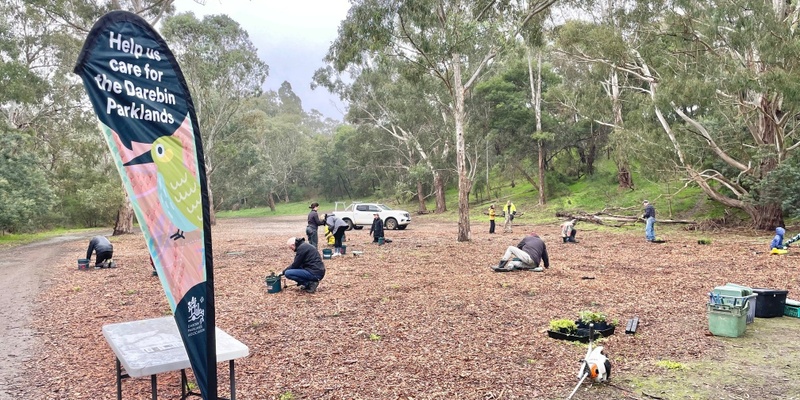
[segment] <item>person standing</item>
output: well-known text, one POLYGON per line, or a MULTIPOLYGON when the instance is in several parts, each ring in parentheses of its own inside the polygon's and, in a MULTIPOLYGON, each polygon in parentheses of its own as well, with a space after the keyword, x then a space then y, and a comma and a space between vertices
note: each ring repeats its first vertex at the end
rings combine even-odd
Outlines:
POLYGON ((490 224, 489 233, 494 235, 495 231, 495 223, 496 213, 495 204, 491 204, 488 211, 490 224))
POLYGON ((315 293, 318 287, 320 281, 324 278, 326 270, 318 251, 315 247, 305 242, 304 238, 290 237, 287 242, 288 247, 295 252, 293 263, 284 270, 283 274, 287 279, 295 281, 304 290, 309 293, 315 293))
POLYGON ((318 227, 325 224, 324 219, 320 219, 318 214, 318 210, 319 204, 316 202, 312 202, 309 208, 312 210, 308 213, 307 222, 306 234, 308 238, 308 243, 318 249, 318 227))
POLYGON ((373 243, 379 243, 379 238, 384 237, 384 225, 378 213, 375 213, 372 225, 369 233, 373 236, 373 243))
POLYGON ((334 252, 331 256, 340 256, 342 247, 342 237, 344 236, 345 232, 349 226, 348 223, 333 215, 329 215, 326 220, 326 223, 333 235, 334 239, 334 252))
POLYGON ((543 262, 544 268, 549 268, 549 259, 545 243, 534 231, 526 236, 515 246, 509 246, 501 259, 499 265, 494 269, 497 271, 510 271, 514 269, 530 269, 536 272, 540 272, 544 270, 539 264, 543 262), (519 258, 519 262, 511 260, 514 257, 519 258))
POLYGON ((644 209, 644 213, 642 217, 646 222, 645 233, 647 242, 654 242, 656 238, 654 229, 654 225, 656 221, 656 212, 654 206, 647 200, 643 200, 644 209))
POLYGON ((576 231, 574 227, 577 222, 576 218, 565 222, 561 226, 561 233, 562 239, 564 243, 577 243, 575 239, 576 231))
POLYGON ((85 259, 91 260, 92 253, 95 252, 96 256, 95 268, 107 268, 114 267, 115 265, 112 260, 113 254, 113 246, 105 236, 95 236, 90 241, 85 259), (111 260, 111 263, 107 262, 111 260))
POLYGON ((503 209, 505 217, 504 229, 504 233, 513 233, 512 226, 512 222, 516 213, 516 208, 514 204, 509 199, 503 209))

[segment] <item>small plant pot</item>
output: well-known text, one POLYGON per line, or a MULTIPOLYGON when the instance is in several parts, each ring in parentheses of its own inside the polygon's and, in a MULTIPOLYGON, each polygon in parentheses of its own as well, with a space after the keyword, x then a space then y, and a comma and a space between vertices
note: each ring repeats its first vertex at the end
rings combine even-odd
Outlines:
MULTIPOLYGON (((595 332, 600 334, 603 337, 607 337, 613 334, 615 330, 615 326, 604 321, 605 322, 594 323, 594 328, 595 332)), ((585 323, 580 320, 577 320, 576 323, 579 329, 584 329, 588 331, 589 329, 589 324, 585 323)))

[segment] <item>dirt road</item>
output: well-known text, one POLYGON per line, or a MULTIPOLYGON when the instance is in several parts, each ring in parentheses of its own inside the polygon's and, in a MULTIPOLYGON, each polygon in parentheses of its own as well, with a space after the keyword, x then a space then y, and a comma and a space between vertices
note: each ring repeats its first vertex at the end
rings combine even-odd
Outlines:
POLYGON ((63 236, 27 245, 2 250, 0 260, 0 321, 0 335, 3 339, 0 343, 0 400, 19 398, 12 391, 12 387, 19 383, 21 367, 33 353, 31 346, 34 339, 34 333, 30 326, 33 302, 53 271, 47 267, 53 265, 53 260, 60 256, 63 249, 58 245, 67 242, 82 240, 87 240, 100 231, 78 235, 63 236))

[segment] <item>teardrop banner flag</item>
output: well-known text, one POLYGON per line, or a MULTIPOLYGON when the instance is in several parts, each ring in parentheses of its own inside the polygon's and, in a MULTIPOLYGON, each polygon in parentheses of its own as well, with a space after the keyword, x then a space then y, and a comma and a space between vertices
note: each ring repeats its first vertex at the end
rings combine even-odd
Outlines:
POLYGON ((100 18, 89 33, 73 71, 81 77, 99 121, 100 130, 105 138, 126 189, 181 335, 203 398, 217 400, 217 387, 212 248, 206 175, 201 138, 190 93, 178 63, 163 39, 145 20, 130 12, 114 11, 100 18))

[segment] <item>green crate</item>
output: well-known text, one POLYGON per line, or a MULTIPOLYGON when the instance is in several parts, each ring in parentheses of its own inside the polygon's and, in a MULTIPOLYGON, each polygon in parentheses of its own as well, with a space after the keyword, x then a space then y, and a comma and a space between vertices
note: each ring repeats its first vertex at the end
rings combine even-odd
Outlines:
POLYGON ((745 287, 737 285, 727 284, 723 286, 718 286, 713 289, 713 293, 719 295, 730 297, 744 297, 752 294, 752 289, 745 287))
POLYGON ((743 335, 746 329, 746 319, 749 309, 749 305, 744 307, 735 307, 723 304, 707 304, 709 324, 709 329, 713 335, 717 336, 732 337, 738 337, 743 335))
POLYGON ((800 318, 800 307, 796 306, 789 305, 785 305, 783 315, 792 317, 796 318, 800 318))

